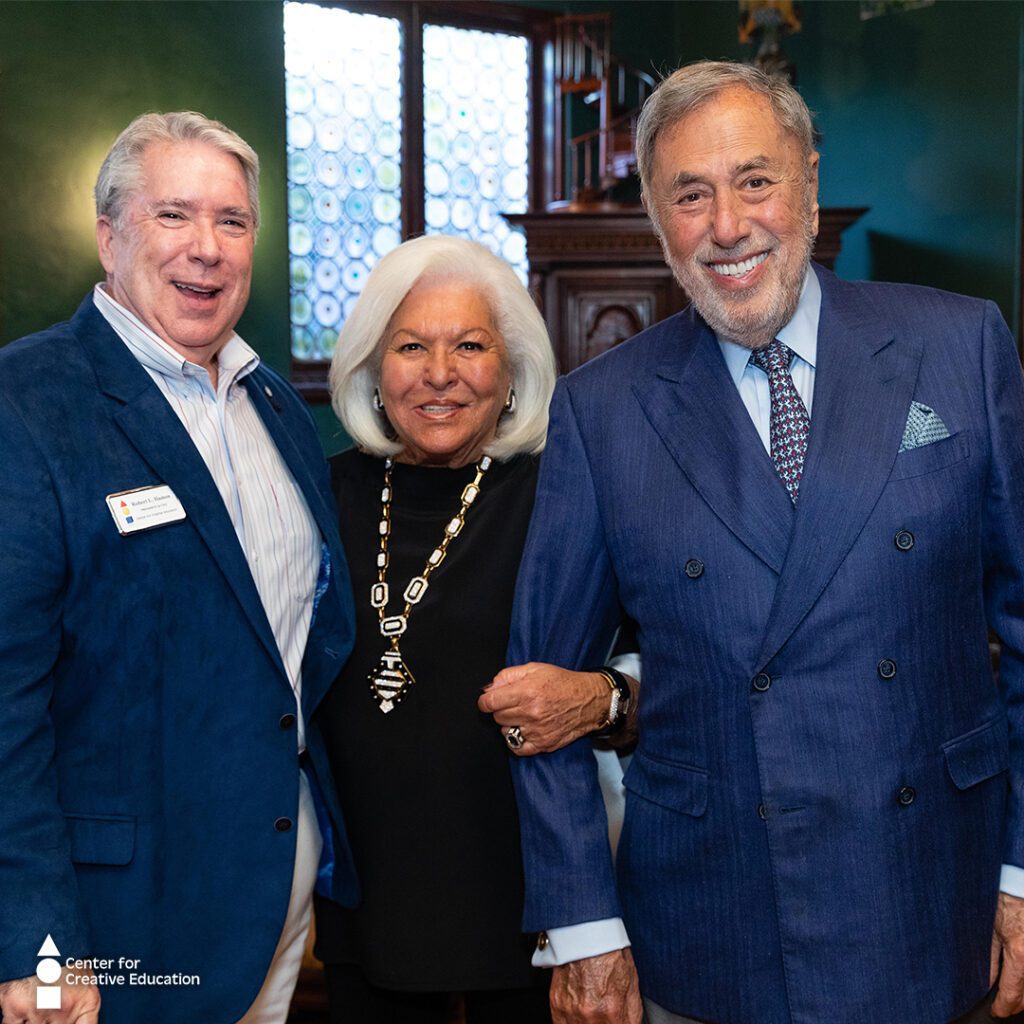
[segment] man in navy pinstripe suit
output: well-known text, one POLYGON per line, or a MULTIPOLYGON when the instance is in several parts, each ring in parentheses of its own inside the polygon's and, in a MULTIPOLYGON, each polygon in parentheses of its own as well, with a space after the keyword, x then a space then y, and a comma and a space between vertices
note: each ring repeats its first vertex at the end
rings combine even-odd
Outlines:
POLYGON ((557 1022, 637 1022, 643 997, 649 1021, 733 1024, 940 1024, 975 1013, 999 976, 995 1013, 1024 1009, 1024 394, 1019 361, 1006 325, 992 303, 910 286, 845 283, 808 260, 817 226, 817 155, 807 108, 793 88, 746 66, 704 61, 678 71, 655 91, 641 115, 637 148, 644 198, 671 267, 694 304, 566 377, 556 391, 532 524, 519 579, 509 661, 551 661, 578 668, 599 662, 622 608, 636 623, 644 668, 637 751, 626 777, 627 805, 614 877, 592 759, 584 744, 515 762, 527 880, 525 929, 543 931, 535 961, 555 966, 552 1000, 557 1022), (989 627, 1002 639, 1001 679, 994 682, 988 648, 989 627))

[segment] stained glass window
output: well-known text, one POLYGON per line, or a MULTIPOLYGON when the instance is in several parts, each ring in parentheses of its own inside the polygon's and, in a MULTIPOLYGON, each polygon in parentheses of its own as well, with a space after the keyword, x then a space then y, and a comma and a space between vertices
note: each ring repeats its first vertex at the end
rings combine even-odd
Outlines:
POLYGON ((478 240, 515 267, 525 285, 527 276, 525 236, 500 216, 528 209, 530 44, 524 35, 424 24, 419 39, 423 53, 423 93, 414 104, 402 92, 403 31, 412 31, 414 21, 350 11, 296 0, 284 3, 292 343, 293 358, 313 361, 330 359, 340 330, 375 262, 412 233, 447 233, 478 240), (402 166, 402 130, 411 105, 418 128, 422 101, 423 167, 402 166), (403 223, 403 188, 409 193, 405 208, 412 223, 403 223))
POLYGON ((455 234, 482 242, 513 265, 527 284, 526 241, 521 229, 512 229, 500 214, 526 212, 528 197, 528 114, 529 57, 527 40, 520 36, 426 24, 423 33, 425 223, 427 233, 455 234))
POLYGON ((397 20, 304 3, 285 3, 285 45, 292 353, 299 359, 328 359, 332 355, 340 327, 362 289, 362 283, 376 261, 401 242, 401 33, 397 20))

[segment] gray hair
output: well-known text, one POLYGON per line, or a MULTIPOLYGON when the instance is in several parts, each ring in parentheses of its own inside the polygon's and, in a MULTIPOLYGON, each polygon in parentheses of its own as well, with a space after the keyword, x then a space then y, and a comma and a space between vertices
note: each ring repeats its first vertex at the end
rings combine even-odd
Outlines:
POLYGON ((340 333, 330 369, 329 380, 333 408, 353 441, 362 449, 377 456, 397 455, 403 447, 386 434, 387 420, 373 406, 373 394, 378 382, 387 328, 398 307, 417 282, 454 281, 473 284, 482 291, 506 347, 512 383, 516 393, 516 412, 500 418, 496 439, 484 447, 486 453, 500 460, 525 452, 536 453, 544 448, 548 421, 548 407, 555 382, 555 362, 545 324, 537 308, 510 266, 479 243, 451 236, 435 235, 408 240, 381 259, 374 267, 353 310, 340 333))
POLYGON ((778 125, 798 142, 804 157, 809 156, 814 150, 815 134, 809 109, 797 90, 783 78, 769 75, 752 65, 726 61, 700 61, 680 68, 660 83, 645 102, 637 124, 636 152, 638 169, 643 193, 648 193, 657 137, 665 130, 675 124, 698 106, 730 88, 743 87, 766 98, 770 104, 778 125))
POLYGON ((145 150, 152 144, 166 142, 202 142, 233 156, 238 160, 245 178, 254 231, 259 227, 259 159, 255 151, 237 134, 220 122, 191 111, 165 113, 147 113, 135 118, 120 134, 107 154, 99 171, 94 191, 97 216, 106 216, 120 229, 126 200, 141 187, 141 166, 145 150))

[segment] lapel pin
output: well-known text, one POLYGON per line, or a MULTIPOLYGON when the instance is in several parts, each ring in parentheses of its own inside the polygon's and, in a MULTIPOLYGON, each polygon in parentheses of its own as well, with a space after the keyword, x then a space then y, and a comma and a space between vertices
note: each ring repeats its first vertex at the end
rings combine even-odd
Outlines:
POLYGON ((273 391, 268 385, 264 385, 263 390, 275 412, 280 413, 283 411, 283 407, 275 397, 273 391))

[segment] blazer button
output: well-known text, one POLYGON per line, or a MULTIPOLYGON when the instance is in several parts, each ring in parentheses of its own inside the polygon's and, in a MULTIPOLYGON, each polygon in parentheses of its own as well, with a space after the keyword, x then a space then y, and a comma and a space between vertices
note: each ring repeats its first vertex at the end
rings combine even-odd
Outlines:
POLYGON ((691 579, 696 579, 703 575, 704 569, 704 565, 702 561, 698 559, 689 559, 685 564, 684 569, 686 576, 691 579))
POLYGON ((886 658, 879 661, 877 667, 877 671, 880 678, 887 681, 893 679, 897 672, 897 667, 895 662, 891 659, 886 658))
POLYGON ((899 804, 905 807, 911 805, 914 801, 916 796, 916 792, 912 787, 904 786, 898 791, 897 798, 899 804))
POLYGON ((275 821, 274 826, 278 832, 288 832, 292 827, 292 820, 286 817, 280 817, 275 821))
POLYGON ((914 535, 910 532, 906 530, 899 530, 895 535, 894 540, 896 547, 901 551, 908 551, 913 548, 915 541, 914 535))
POLYGON ((537 950, 545 950, 549 944, 549 939, 547 934, 544 930, 538 933, 537 942, 537 950))
POLYGON ((758 692, 765 692, 771 687, 772 680, 769 674, 763 672, 756 675, 752 682, 753 689, 758 692))
POLYGON ((757 806, 757 812, 758 816, 762 821, 766 821, 768 817, 767 809, 764 803, 759 803, 757 806))
POLYGON ((295 725, 296 719, 295 714, 287 713, 280 718, 279 723, 280 728, 284 730, 290 729, 295 725))

